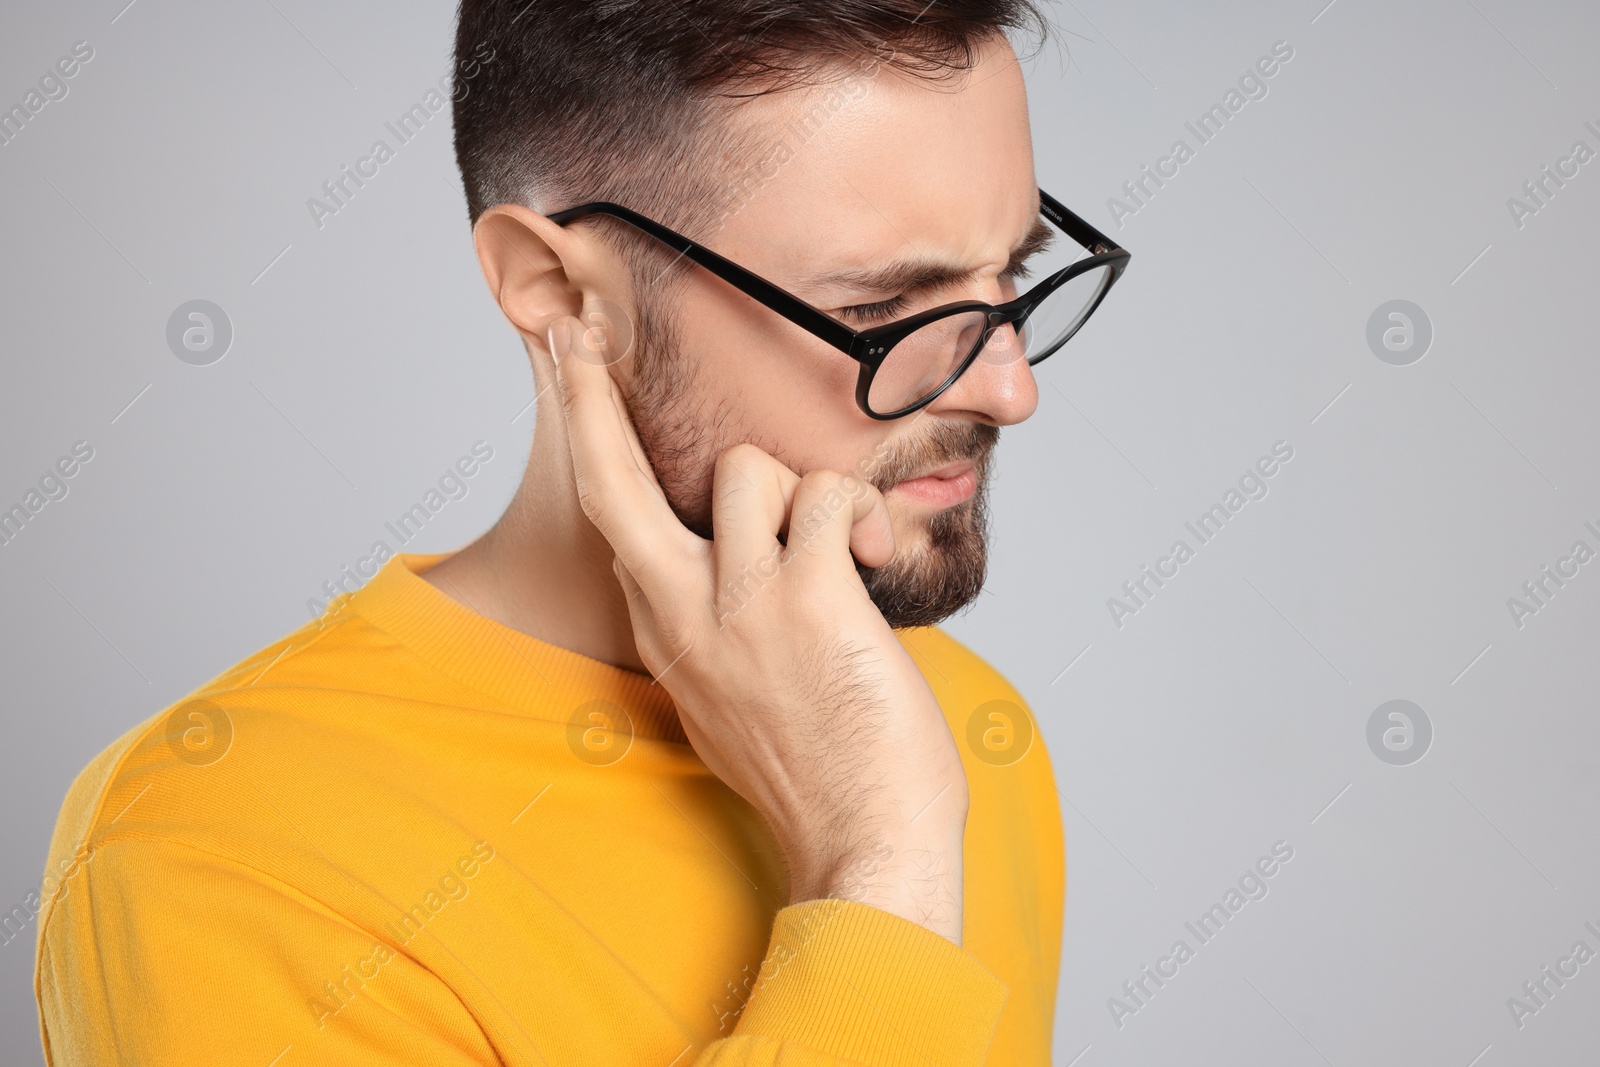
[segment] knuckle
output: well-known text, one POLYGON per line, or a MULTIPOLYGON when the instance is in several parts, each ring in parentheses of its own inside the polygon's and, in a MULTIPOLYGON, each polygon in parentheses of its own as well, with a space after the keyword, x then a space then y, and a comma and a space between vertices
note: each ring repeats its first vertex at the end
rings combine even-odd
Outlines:
POLYGON ((717 461, 717 474, 725 478, 731 475, 741 475, 747 480, 762 470, 765 465, 775 461, 757 446, 746 442, 731 446, 720 454, 717 461))
POLYGON ((801 478, 801 487, 811 493, 824 493, 840 490, 844 477, 837 472, 825 469, 810 471, 801 478))
POLYGON ((814 550, 813 542, 827 529, 838 521, 840 516, 851 512, 850 497, 841 487, 839 475, 830 472, 813 472, 803 477, 800 489, 796 494, 790 518, 791 542, 803 549, 814 550))
POLYGON ((855 473, 850 473, 842 476, 839 484, 841 489, 853 499, 869 499, 878 493, 877 489, 866 479, 855 473))
POLYGON ((844 476, 832 471, 812 471, 803 477, 795 498, 795 508, 809 510, 819 508, 830 515, 842 509, 848 509, 850 501, 855 495, 844 476))
POLYGON ((727 447, 721 455, 723 460, 733 463, 748 462, 766 457, 766 453, 757 446, 749 442, 740 442, 727 447))
POLYGON ((597 409, 594 397, 590 389, 569 377, 564 377, 557 381, 558 395, 567 423, 576 427, 575 433, 582 435, 592 432, 589 427, 595 422, 597 409))
POLYGON ((599 527, 604 513, 603 494, 590 478, 581 475, 576 478, 576 491, 581 508, 586 516, 599 527))

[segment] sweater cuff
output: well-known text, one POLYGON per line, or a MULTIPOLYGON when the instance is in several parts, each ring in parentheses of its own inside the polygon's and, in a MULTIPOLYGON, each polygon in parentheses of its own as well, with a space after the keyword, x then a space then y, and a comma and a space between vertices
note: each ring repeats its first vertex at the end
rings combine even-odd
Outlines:
POLYGON ((792 1042, 836 1058, 876 1066, 903 1065, 961 1067, 984 1064, 1008 990, 1002 981, 976 958, 933 931, 883 910, 848 900, 822 899, 789 906, 776 914, 767 958, 737 1027, 737 1034, 792 1042))

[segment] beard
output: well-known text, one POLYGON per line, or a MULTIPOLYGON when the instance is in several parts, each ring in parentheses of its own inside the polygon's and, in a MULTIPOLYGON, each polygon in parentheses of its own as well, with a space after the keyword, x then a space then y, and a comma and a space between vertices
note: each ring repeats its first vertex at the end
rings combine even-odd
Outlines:
MULTIPOLYGON (((885 452, 862 458, 856 468, 882 493, 907 479, 956 461, 972 461, 978 486, 970 499, 935 514, 925 525, 925 538, 897 531, 895 556, 880 568, 855 565, 872 602, 893 629, 934 625, 971 605, 983 590, 988 552, 988 476, 999 429, 989 424, 953 424, 930 418, 926 433, 908 435, 885 452)), ((644 451, 673 511, 688 529, 709 540, 713 537, 710 506, 715 459, 723 450, 748 439, 785 463, 782 451, 739 432, 731 403, 694 398, 696 367, 682 353, 673 319, 648 298, 639 302, 632 379, 622 393, 644 451)), ((922 424, 923 412, 910 419, 922 424)))
POLYGON ((898 548, 889 562, 875 570, 856 564, 870 598, 892 627, 931 626, 968 607, 981 593, 985 582, 988 547, 988 476, 999 429, 989 424, 930 423, 930 432, 896 447, 871 482, 883 493, 899 482, 955 461, 973 461, 977 487, 971 499, 936 513, 928 520, 926 545, 898 548))

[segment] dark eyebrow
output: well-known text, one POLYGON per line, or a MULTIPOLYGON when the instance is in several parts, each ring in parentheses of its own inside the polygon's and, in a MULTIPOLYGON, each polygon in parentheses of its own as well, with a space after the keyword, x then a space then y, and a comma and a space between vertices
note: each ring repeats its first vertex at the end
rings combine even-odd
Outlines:
MULTIPOLYGON (((979 268, 958 267, 947 262, 922 258, 914 258, 867 269, 852 268, 809 276, 797 283, 797 287, 808 290, 841 288, 866 293, 907 293, 962 284, 973 279, 979 268)), ((1041 218, 1035 217, 1032 227, 1012 249, 1006 271, 1017 272, 1027 259, 1045 250, 1055 238, 1054 232, 1041 218)))

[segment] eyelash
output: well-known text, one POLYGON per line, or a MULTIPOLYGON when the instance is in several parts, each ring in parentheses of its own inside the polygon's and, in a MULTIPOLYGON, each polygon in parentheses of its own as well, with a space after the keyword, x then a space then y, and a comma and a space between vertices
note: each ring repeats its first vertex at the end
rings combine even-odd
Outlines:
MULTIPOLYGON (((860 324, 872 323, 878 320, 893 318, 910 304, 905 294, 901 294, 886 300, 843 307, 839 309, 842 317, 860 324)), ((1015 269, 1003 270, 999 276, 1001 280, 1025 279, 1031 274, 1024 263, 1015 269)))
POLYGON ((903 293, 883 301, 842 307, 840 311, 844 318, 862 324, 885 318, 891 318, 906 308, 908 301, 903 293))

